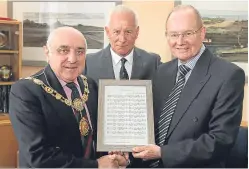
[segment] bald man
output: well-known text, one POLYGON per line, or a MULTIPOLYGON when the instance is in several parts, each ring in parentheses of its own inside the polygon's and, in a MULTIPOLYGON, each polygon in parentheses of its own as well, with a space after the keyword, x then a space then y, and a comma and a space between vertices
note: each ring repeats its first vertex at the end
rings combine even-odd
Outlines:
POLYGON ((68 167, 73 168, 118 168, 119 166, 126 165, 126 160, 122 157, 118 155, 107 155, 97 159, 95 157, 97 102, 97 89, 94 81, 84 76, 80 75, 84 68, 86 51, 87 49, 85 37, 76 29, 69 27, 61 27, 52 31, 48 38, 47 45, 43 48, 48 61, 48 65, 44 69, 33 75, 17 82, 12 86, 10 94, 10 106, 9 110, 10 118, 19 146, 19 159, 20 167, 25 168, 64 168, 68 167))
POLYGON ((147 167, 172 168, 216 168, 225 167, 225 161, 228 154, 236 139, 242 116, 242 108, 244 92, 245 76, 244 71, 237 66, 218 57, 213 55, 203 44, 205 37, 206 30, 202 22, 199 12, 193 7, 189 5, 182 5, 175 8, 170 14, 166 23, 166 36, 172 55, 177 58, 160 66, 153 80, 154 117, 156 145, 151 145, 133 148, 133 153, 134 157, 144 159, 144 163, 147 167))

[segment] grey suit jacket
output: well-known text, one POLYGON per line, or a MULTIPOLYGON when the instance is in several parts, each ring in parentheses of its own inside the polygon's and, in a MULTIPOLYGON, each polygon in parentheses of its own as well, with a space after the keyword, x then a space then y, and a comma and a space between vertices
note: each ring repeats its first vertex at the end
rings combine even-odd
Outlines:
MULTIPOLYGON (((86 64, 84 72, 84 74, 90 77, 95 80, 95 81, 98 85, 99 79, 115 79, 113 68, 112 58, 110 50, 110 44, 109 46, 96 53, 88 54, 86 57, 86 64)), ((144 50, 135 47, 134 50, 133 63, 132 68, 131 79, 137 79, 150 80, 157 69, 158 65, 161 63, 160 60, 160 56, 156 54, 152 53, 149 53, 144 50)))
MULTIPOLYGON (((242 115, 242 108, 244 92, 245 76, 244 71, 235 65, 212 55, 207 48, 197 62, 182 92, 179 100, 166 138, 164 144, 161 148, 161 167, 221 167, 226 157, 236 138, 240 124, 242 115)), ((156 75, 153 81, 153 90, 155 125, 157 125, 161 111, 175 83, 177 72, 177 58, 160 66, 156 75)))

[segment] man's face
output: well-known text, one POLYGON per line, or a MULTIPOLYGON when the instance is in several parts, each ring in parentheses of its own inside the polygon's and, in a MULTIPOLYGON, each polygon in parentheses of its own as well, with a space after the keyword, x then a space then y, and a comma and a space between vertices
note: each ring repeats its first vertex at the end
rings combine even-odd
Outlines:
POLYGON ((109 39, 112 50, 116 53, 121 56, 125 56, 129 54, 134 47, 135 43, 136 38, 137 39, 139 31, 139 27, 137 26, 136 25, 134 16, 130 13, 126 12, 118 12, 120 13, 115 13, 111 16, 109 25, 105 28, 106 33, 109 39))
POLYGON ((202 45, 202 43, 205 37, 205 28, 198 24, 197 24, 196 20, 196 16, 192 10, 188 9, 184 10, 182 10, 173 12, 168 20, 166 27, 167 31, 166 34, 168 42, 172 55, 176 57, 182 61, 186 61, 197 55, 202 45))
POLYGON ((65 32, 60 32, 55 35, 56 37, 53 38, 53 41, 49 47, 44 47, 46 55, 47 55, 48 61, 52 69, 59 78, 66 82, 71 82, 75 80, 83 71, 85 64, 86 46, 85 41, 83 36, 76 32, 68 31, 69 32, 63 31, 65 32))

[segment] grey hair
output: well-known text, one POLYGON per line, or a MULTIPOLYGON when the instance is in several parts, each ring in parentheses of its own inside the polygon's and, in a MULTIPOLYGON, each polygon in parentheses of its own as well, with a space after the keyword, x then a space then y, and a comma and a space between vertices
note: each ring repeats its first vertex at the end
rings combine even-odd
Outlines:
POLYGON ((196 16, 197 21, 197 25, 202 26, 203 26, 203 23, 202 18, 200 13, 196 8, 191 5, 179 5, 175 7, 169 14, 166 20, 166 27, 168 22, 168 21, 172 13, 173 13, 180 10, 188 9, 192 9, 196 16))
MULTIPOLYGON (((51 51, 51 45, 52 41, 54 38, 55 33, 58 28, 51 30, 47 39, 46 45, 49 51, 51 51)), ((87 44, 86 38, 84 37, 85 45, 86 49, 85 50, 86 53, 88 45, 87 44)), ((83 36, 84 36, 81 32, 78 30, 83 36)), ((70 28, 74 28, 72 27, 67 27, 70 28)))
POLYGON ((107 19, 106 26, 108 27, 110 23, 111 16, 115 13, 121 13, 123 12, 132 14, 134 18, 135 22, 135 25, 137 28, 138 24, 138 16, 136 12, 130 8, 124 5, 118 5, 116 6, 111 10, 107 19))

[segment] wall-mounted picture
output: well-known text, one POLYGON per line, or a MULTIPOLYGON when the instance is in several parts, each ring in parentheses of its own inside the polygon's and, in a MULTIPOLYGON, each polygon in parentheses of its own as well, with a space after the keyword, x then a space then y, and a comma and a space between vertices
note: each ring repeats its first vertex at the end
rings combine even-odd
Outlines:
POLYGON ((87 41, 88 49, 102 49, 104 45, 104 28, 103 26, 105 22, 105 18, 103 13, 63 13, 41 12, 24 12, 23 15, 23 43, 24 47, 40 47, 46 44, 47 38, 51 30, 59 27, 66 26, 74 27, 83 33, 87 41))
POLYGON ((105 35, 104 28, 109 13, 112 8, 116 5, 115 1, 80 1, 68 2, 64 1, 60 2, 51 1, 10 1, 8 5, 8 15, 13 18, 23 22, 23 60, 28 61, 46 61, 43 51, 42 46, 46 45, 47 38, 50 32, 54 29, 58 27, 65 26, 69 26, 73 27, 77 29, 83 33, 87 41, 88 48, 87 53, 97 52, 99 50, 103 48, 108 44, 108 40, 105 35))
POLYGON ((248 49, 248 1, 245 0, 241 1, 187 1, 183 0, 179 3, 184 4, 188 4, 194 6, 198 10, 199 10, 203 20, 205 26, 207 30, 206 34, 206 38, 204 42, 205 46, 209 48, 214 54, 236 64, 243 68, 247 76, 248 49))

